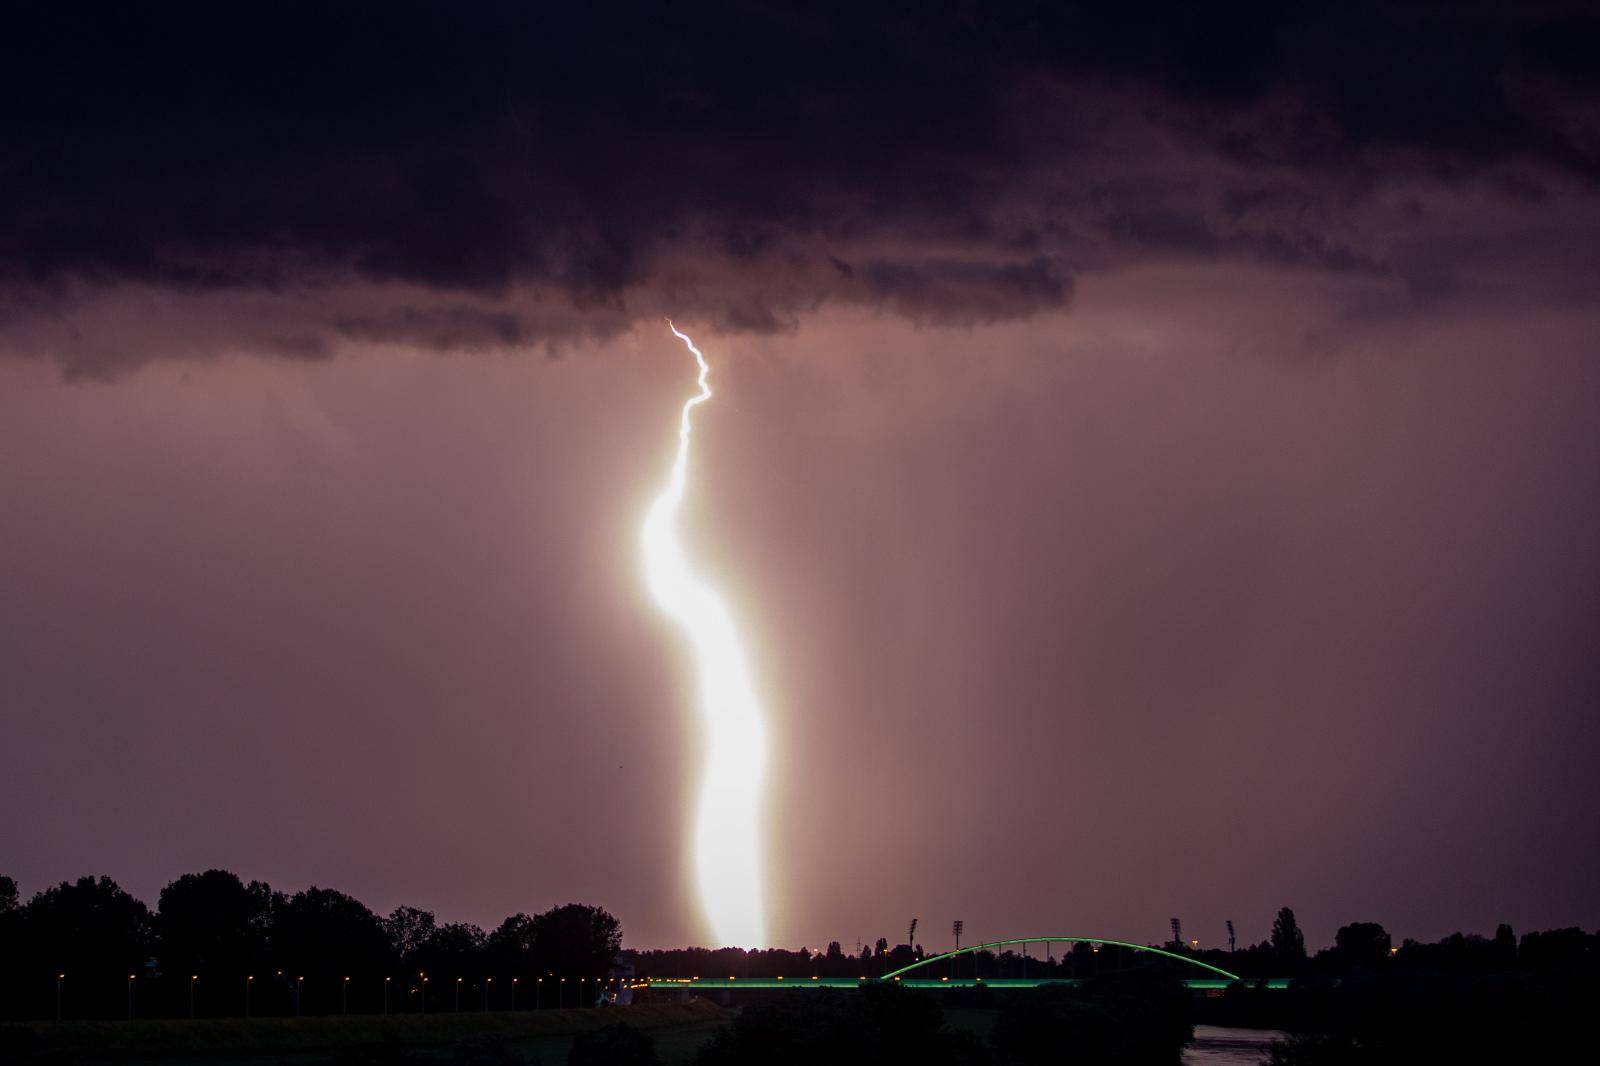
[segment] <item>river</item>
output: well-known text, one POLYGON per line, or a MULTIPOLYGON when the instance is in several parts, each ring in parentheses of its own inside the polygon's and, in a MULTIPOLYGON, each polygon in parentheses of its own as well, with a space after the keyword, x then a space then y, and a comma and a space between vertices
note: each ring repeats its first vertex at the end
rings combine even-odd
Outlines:
POLYGON ((1200 1025, 1195 1027, 1193 1042, 1185 1048, 1182 1058, 1183 1066, 1258 1066, 1266 1060, 1272 1041, 1286 1037, 1282 1031, 1272 1030, 1233 1028, 1200 1025))

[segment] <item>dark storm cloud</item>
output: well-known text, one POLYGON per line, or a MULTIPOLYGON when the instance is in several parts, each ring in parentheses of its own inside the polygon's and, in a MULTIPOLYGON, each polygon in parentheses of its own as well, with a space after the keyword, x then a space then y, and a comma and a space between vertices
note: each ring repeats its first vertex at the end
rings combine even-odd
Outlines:
MULTIPOLYGON (((672 308, 737 331, 777 332, 827 301, 878 306, 936 326, 1017 318, 1066 303, 1076 274, 1118 262, 1176 255, 1235 258, 1336 270, 1388 270, 1386 250, 1352 241, 1375 190, 1399 176, 1468 177, 1500 169, 1498 185, 1540 195, 1549 180, 1584 186, 1600 174, 1592 57, 1600 30, 1584 7, 1360 5, 1309 13, 1278 5, 918 5, 695 5, 549 9, 536 5, 92 5, 9 4, 4 17, 1 269, 9 324, 34 312, 58 316, 105 291, 132 285, 202 300, 215 293, 269 293, 293 343, 272 344, 247 326, 198 346, 206 351, 330 349, 353 336, 441 348, 520 347, 609 334, 630 318, 672 308)), ((0 337, 9 351, 33 342, 86 373, 139 363, 164 351, 32 328, 0 337)))

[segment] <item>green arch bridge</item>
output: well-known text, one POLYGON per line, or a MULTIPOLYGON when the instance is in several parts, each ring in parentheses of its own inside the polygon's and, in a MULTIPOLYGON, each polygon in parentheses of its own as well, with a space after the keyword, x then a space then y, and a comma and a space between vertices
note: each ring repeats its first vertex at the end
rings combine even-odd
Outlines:
POLYGON ((861 975, 855 978, 790 977, 748 978, 713 976, 638 979, 633 987, 690 992, 701 990, 841 988, 878 983, 896 983, 910 987, 938 990, 981 987, 1018 988, 1057 984, 1068 985, 1078 983, 1079 978, 1047 977, 913 976, 914 971, 953 961, 956 957, 1018 945, 1041 943, 1090 944, 1097 952, 1101 946, 1111 946, 1177 961, 1197 971, 1182 982, 1193 991, 1219 991, 1238 981, 1280 990, 1289 986, 1288 978, 1247 979, 1199 959, 1157 947, 1101 937, 1062 935, 1007 939, 985 942, 930 956, 880 976, 861 975))

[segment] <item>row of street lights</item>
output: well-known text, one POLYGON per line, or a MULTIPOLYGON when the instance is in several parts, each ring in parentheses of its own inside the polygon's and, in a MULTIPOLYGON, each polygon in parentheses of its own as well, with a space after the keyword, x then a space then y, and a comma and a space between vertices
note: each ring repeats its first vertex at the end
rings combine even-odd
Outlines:
MULTIPOLYGON (((616 985, 620 978, 585 978, 576 978, 575 1006, 582 1006, 584 985, 593 981, 597 994, 607 982, 616 985)), ((126 1013, 129 1020, 134 1017, 134 988, 139 975, 129 972, 126 981, 126 1013)), ((60 971, 56 976, 56 990, 55 1017, 58 1022, 62 1020, 63 992, 66 974, 60 971)), ((425 972, 418 972, 419 986, 411 991, 419 994, 420 1013, 426 1013, 426 987, 430 980, 425 972)), ((195 995, 199 975, 195 974, 188 979, 188 1013, 191 1020, 196 1015, 195 995)), ((255 975, 246 975, 244 979, 244 1017, 251 1018, 251 996, 255 975)), ((345 975, 341 981, 341 1014, 348 1014, 348 995, 351 977, 345 975)), ((295 1016, 300 1016, 304 976, 293 978, 295 987, 295 1016)), ((483 1011, 491 1010, 490 993, 494 978, 485 977, 483 987, 483 1011)), ((566 977, 552 978, 558 989, 558 1008, 564 1008, 566 977)), ((386 975, 383 980, 383 1014, 389 1014, 389 988, 393 978, 386 975)), ((542 988, 545 978, 534 978, 536 993, 535 1010, 542 1009, 542 988)), ((516 1010, 516 997, 520 978, 514 976, 510 981, 511 1010, 516 1010)), ((454 1011, 460 1012, 460 994, 464 978, 456 977, 454 1011)), ((282 979, 284 971, 277 971, 276 976, 282 979)))

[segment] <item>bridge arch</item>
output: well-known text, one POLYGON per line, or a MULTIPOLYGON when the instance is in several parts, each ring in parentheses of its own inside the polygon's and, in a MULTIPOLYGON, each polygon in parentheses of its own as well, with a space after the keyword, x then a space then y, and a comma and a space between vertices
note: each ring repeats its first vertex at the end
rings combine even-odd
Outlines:
POLYGON ((1000 940, 972 945, 922 959, 883 976, 880 980, 891 981, 904 975, 910 971, 961 955, 1012 945, 1044 942, 1049 943, 1088 943, 1092 945, 1110 945, 1170 958, 1204 970, 1232 981, 1241 980, 1239 976, 1221 968, 1188 956, 1156 947, 1100 937, 1062 935, 1064 936, 1039 936, 1000 940))

